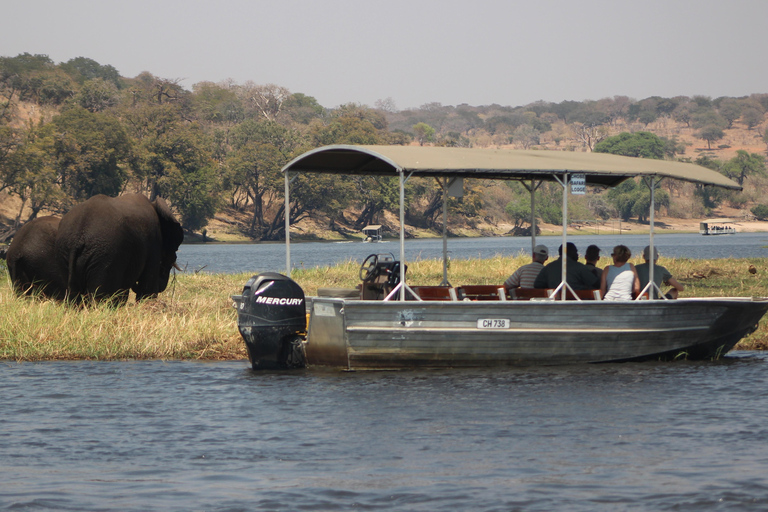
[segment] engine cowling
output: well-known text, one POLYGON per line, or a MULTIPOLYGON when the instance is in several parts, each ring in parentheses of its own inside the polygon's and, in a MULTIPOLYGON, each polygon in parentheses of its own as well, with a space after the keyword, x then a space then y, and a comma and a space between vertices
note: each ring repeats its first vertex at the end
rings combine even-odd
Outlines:
POLYGON ((241 295, 232 295, 238 314, 238 328, 245 342, 253 369, 276 369, 305 367, 304 346, 304 337, 306 330, 306 312, 305 295, 302 289, 296 282, 281 274, 269 272, 251 277, 245 284, 241 295))

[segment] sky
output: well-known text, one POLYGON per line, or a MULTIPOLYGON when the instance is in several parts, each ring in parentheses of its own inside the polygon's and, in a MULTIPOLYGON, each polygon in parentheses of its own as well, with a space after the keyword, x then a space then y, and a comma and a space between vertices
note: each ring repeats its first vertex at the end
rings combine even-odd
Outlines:
POLYGON ((21 53, 47 54, 56 64, 80 56, 114 66, 122 76, 133 77, 144 71, 165 79, 179 79, 186 89, 201 81, 274 84, 315 98, 329 109, 348 102, 374 106, 378 100, 391 100, 397 109, 416 108, 428 103, 521 106, 540 100, 550 102, 595 100, 624 95, 637 100, 652 96, 740 96, 768 92, 768 67, 765 63, 767 0, 345 0, 7 0, 0 13, 0 56, 15 56, 21 53))

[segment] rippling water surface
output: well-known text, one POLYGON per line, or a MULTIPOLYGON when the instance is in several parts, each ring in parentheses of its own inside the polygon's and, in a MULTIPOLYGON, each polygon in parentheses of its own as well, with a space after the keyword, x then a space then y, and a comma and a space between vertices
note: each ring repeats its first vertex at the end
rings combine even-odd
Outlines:
POLYGON ((0 510, 421 510, 425 511, 594 510, 765 510, 768 506, 768 354, 738 352, 719 362, 684 362, 419 372, 340 373, 309 371, 253 373, 246 362, 79 362, 5 363, 0 366, 3 406, 0 415, 0 510))

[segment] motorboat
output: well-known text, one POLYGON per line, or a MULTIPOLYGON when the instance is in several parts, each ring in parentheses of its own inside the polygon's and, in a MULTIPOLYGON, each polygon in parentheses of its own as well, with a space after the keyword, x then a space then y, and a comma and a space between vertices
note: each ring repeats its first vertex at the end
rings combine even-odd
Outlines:
POLYGON ((704 222, 700 222, 700 228, 699 233, 702 235, 715 235, 736 234, 736 228, 732 226, 725 224, 715 224, 704 222))
MULTIPOLYGON (((447 148, 412 146, 363 146, 333 145, 309 151, 284 166, 286 203, 290 203, 290 184, 298 174, 313 173, 389 176, 400 178, 400 256, 372 254, 360 265, 360 286, 350 290, 318 290, 317 296, 306 297, 300 286, 290 279, 290 220, 286 218, 286 272, 254 275, 233 300, 238 312, 238 327, 245 342, 253 368, 322 367, 350 370, 472 367, 720 358, 755 329, 768 308, 768 299, 761 297, 688 298, 667 300, 653 283, 653 266, 649 284, 634 301, 603 301, 595 291, 573 290, 564 280, 556 289, 509 292, 501 286, 452 286, 448 280, 447 235, 443 233, 443 281, 433 286, 413 286, 407 282, 404 227, 404 183, 412 177, 435 177, 446 195, 465 177, 520 180, 531 193, 531 245, 535 245, 535 190, 543 180, 558 182, 563 188, 563 247, 566 243, 568 193, 580 193, 586 186, 612 187, 639 175, 651 191, 650 244, 653 251, 654 191, 662 179, 684 180, 702 185, 739 190, 739 185, 720 174, 693 164, 590 153, 447 148)), ((562 276, 566 276, 567 258, 562 258, 562 276)))
POLYGON ((366 225, 362 230, 364 237, 363 242, 381 242, 383 238, 382 233, 383 225, 366 225))

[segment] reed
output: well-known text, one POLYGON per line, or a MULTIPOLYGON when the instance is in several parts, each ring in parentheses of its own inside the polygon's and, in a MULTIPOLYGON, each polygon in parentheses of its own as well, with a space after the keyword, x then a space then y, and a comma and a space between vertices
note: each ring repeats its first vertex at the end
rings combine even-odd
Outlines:
MULTIPOLYGON (((34 297, 18 297, 12 290, 6 272, 0 272, 0 359, 23 361, 72 359, 109 360, 138 359, 195 359, 202 360, 245 359, 247 355, 236 325, 237 316, 229 296, 241 291, 250 274, 229 274, 181 273, 174 277, 167 290, 157 299, 136 303, 132 298, 125 307, 116 307, 105 304, 89 304, 79 307, 34 297)), ((700 260, 680 258, 662 258, 659 263, 667 267, 686 288, 683 297, 748 296, 768 296, 768 258, 700 260), (751 265, 756 273, 749 271, 751 265)), ((449 279, 452 284, 500 284, 517 267, 528 262, 529 257, 521 255, 450 261, 449 279)), ((292 276, 308 295, 316 294, 319 287, 354 288, 359 282, 359 262, 349 260, 334 266, 294 270, 292 276)), ((415 285, 433 285, 442 282, 442 261, 429 259, 408 261, 408 282, 415 285)), ((740 343, 736 349, 768 349, 768 320, 763 318, 757 331, 740 343)))

